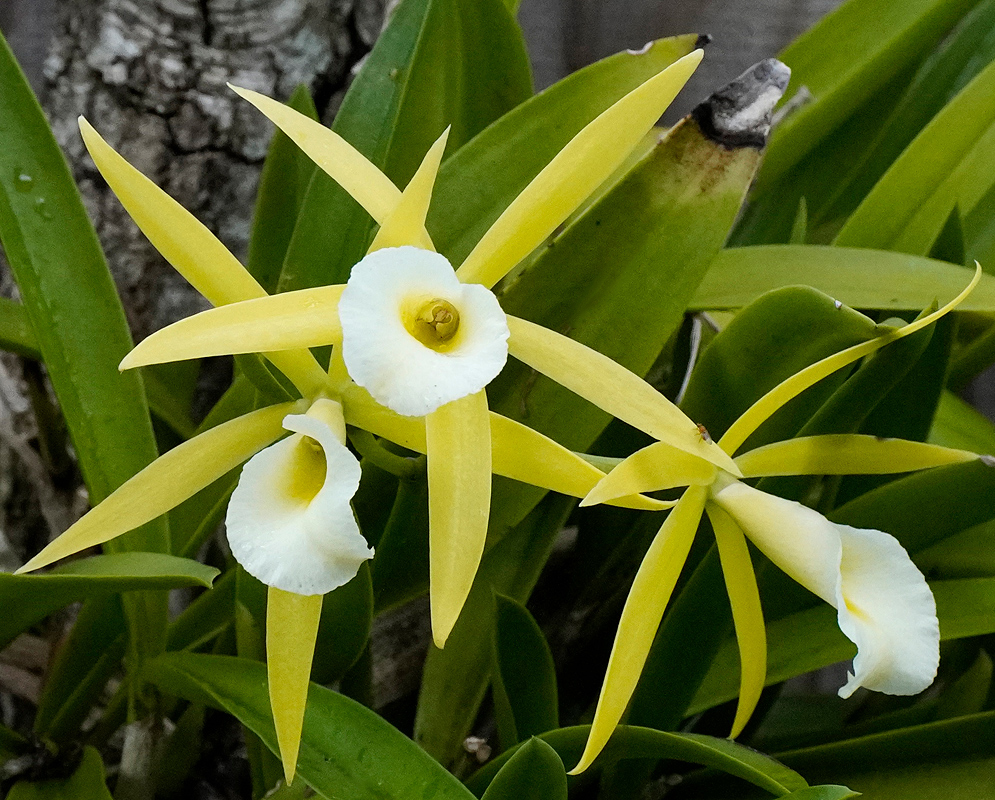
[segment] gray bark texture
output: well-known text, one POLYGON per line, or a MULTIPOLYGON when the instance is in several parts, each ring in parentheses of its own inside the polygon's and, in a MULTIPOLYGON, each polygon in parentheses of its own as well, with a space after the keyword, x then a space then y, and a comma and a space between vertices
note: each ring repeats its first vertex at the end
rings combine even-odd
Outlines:
POLYGON ((379 31, 383 0, 75 0, 57 4, 51 50, 45 66, 45 104, 56 136, 68 156, 101 239, 137 339, 204 306, 205 301, 154 251, 104 184, 86 154, 77 129, 77 117, 83 113, 119 152, 215 232, 239 258, 245 255, 259 171, 273 128, 261 115, 227 88, 229 82, 284 99, 302 82, 310 88, 321 109, 326 109, 345 83, 350 67, 368 50, 379 31))

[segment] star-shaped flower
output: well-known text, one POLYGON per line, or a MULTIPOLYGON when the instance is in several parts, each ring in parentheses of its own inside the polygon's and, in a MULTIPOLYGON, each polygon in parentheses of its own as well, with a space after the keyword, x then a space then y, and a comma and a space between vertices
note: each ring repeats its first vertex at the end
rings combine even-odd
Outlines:
MULTIPOLYGON (((294 774, 322 593, 347 581, 372 553, 362 539, 348 503, 357 485, 357 463, 345 445, 345 422, 429 455, 433 631, 440 646, 453 626, 474 577, 487 533, 491 472, 582 498, 605 474, 584 459, 526 427, 488 411, 483 387, 503 364, 506 345, 531 364, 619 416, 653 431, 659 438, 737 472, 731 460, 714 445, 703 443, 676 408, 621 367, 576 343, 521 320, 505 319, 488 288, 546 237, 611 173, 659 116, 698 63, 700 54, 687 57, 627 95, 583 130, 501 216, 457 273, 445 272, 423 225, 446 137, 435 144, 403 193, 359 154, 330 131, 261 96, 243 92, 275 118, 289 115, 296 138, 381 224, 370 253, 348 285, 270 296, 208 230, 110 148, 84 119, 80 121, 83 138, 99 170, 140 228, 169 262, 216 307, 148 338, 122 364, 122 368, 219 353, 262 352, 293 383, 303 400, 257 410, 205 432, 162 456, 105 500, 21 569, 31 571, 85 548, 103 543, 162 514, 248 459, 228 510, 228 533, 234 554, 250 572, 268 585, 267 654, 271 702, 287 778, 294 774), (411 380, 389 383, 399 340, 422 366, 411 380), (326 374, 306 347, 342 341, 326 374), (343 358, 382 401, 382 405, 348 376, 343 358), (391 330, 376 324, 376 313, 386 313, 391 330), (341 326, 337 307, 341 297, 347 310, 341 326), (411 275, 407 283, 389 277, 411 275)), ((665 505, 647 498, 623 498, 618 504, 651 509, 665 505)))
MULTIPOLYGON (((609 500, 621 493, 646 492, 682 486, 689 487, 674 506, 643 559, 625 603, 587 745, 574 774, 585 770, 602 750, 620 720, 633 693, 667 605, 687 557, 703 512, 709 514, 732 609, 741 662, 740 696, 731 736, 741 732, 760 698, 766 675, 766 636, 759 595, 747 544, 747 538, 785 573, 837 609, 840 628, 858 647, 851 674, 839 693, 846 698, 860 686, 890 694, 916 694, 933 682, 939 661, 939 631, 934 600, 924 578, 899 543, 890 534, 833 523, 809 507, 754 489, 723 469, 657 441, 619 463, 581 504, 589 505, 609 500)), ((743 479, 791 475, 883 474, 909 471, 976 459, 978 454, 914 442, 853 434, 800 437, 748 451, 735 459, 743 479)), ((732 424, 717 444, 728 454, 733 455, 756 429, 787 402, 829 374, 891 342, 924 328, 957 306, 980 280, 980 268, 969 286, 948 305, 912 323, 817 362, 771 389, 732 424)))

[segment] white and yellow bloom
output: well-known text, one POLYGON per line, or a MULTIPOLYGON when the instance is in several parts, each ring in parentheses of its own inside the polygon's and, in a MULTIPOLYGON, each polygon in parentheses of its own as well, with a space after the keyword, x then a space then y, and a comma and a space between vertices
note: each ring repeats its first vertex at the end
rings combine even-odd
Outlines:
MULTIPOLYGON (((897 540, 887 533, 833 523, 814 510, 751 487, 738 479, 790 475, 883 474, 915 470, 976 459, 977 454, 913 442, 847 434, 803 437, 754 449, 735 458, 740 477, 710 463, 689 464, 696 458, 661 441, 650 445, 618 464, 581 504, 588 505, 609 500, 619 493, 644 492, 689 485, 668 516, 641 563, 624 606, 587 745, 574 773, 587 769, 601 751, 625 712, 704 512, 710 517, 731 606, 741 663, 740 696, 731 736, 741 732, 760 698, 766 675, 766 635, 760 599, 746 539, 792 578, 837 609, 840 628, 858 647, 852 673, 839 694, 846 698, 860 686, 890 694, 916 694, 931 685, 939 662, 939 630, 934 600, 926 581, 897 540)), ((731 456, 760 425, 787 402, 834 371, 932 323, 958 305, 979 281, 980 268, 968 288, 946 306, 912 323, 819 361, 774 387, 732 424, 717 444, 731 456)))
MULTIPOLYGON (((433 632, 440 647, 453 626, 472 583, 487 534, 491 472, 582 498, 605 476, 598 468, 531 429, 488 411, 484 389, 509 352, 613 413, 694 454, 738 472, 728 455, 700 438, 675 406, 613 362, 545 329, 501 314, 489 288, 538 245, 620 164, 681 88, 701 57, 695 52, 634 90, 582 130, 503 213, 456 272, 438 257, 423 224, 447 137, 437 142, 403 192, 336 134, 261 95, 240 91, 275 120, 381 224, 369 256, 348 286, 327 286, 270 297, 229 251, 199 222, 110 148, 84 119, 80 130, 96 165, 133 219, 165 258, 216 307, 148 338, 122 362, 122 368, 222 353, 261 352, 293 383, 303 400, 261 409, 205 432, 163 455, 105 500, 21 569, 31 570, 116 537, 160 515, 249 459, 228 510, 228 534, 235 556, 267 586, 267 669, 278 742, 289 782, 295 770, 322 592, 347 580, 370 554, 347 504, 356 488, 356 463, 345 445, 345 422, 428 455, 433 632), (323 343, 335 343, 329 376, 306 348, 323 343), (348 351, 349 367, 382 403, 349 377, 343 357, 348 351), (389 374, 402 362, 421 365, 398 376, 389 374), (400 295, 392 276, 406 275, 400 295), (346 313, 340 325, 339 303, 344 297, 346 313)), ((622 497, 616 504, 651 509, 667 506, 653 499, 622 497)))

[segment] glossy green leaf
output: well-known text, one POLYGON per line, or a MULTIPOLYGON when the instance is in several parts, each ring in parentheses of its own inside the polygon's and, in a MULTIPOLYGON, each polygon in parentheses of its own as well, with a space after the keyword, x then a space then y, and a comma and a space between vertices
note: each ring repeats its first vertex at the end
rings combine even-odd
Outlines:
MULTIPOLYGON (((623 759, 672 759, 710 766, 754 784, 779 797, 787 796, 793 791, 806 788, 808 784, 800 775, 771 758, 756 751, 728 740, 691 733, 672 733, 631 726, 621 726, 609 742, 595 766, 601 763, 611 763, 623 759)), ((564 763, 574 764, 579 758, 589 731, 589 726, 579 726, 556 730, 539 737, 554 749, 564 763)), ((517 753, 517 749, 504 754, 480 770, 466 782, 468 786, 479 797, 505 763, 517 753)))
MULTIPOLYGON (((838 628, 835 609, 825 604, 819 604, 768 623, 768 671, 766 684, 771 685, 852 657, 856 649, 838 628)), ((967 638, 995 632, 995 578, 979 578, 939 581, 930 584, 936 600, 942 640, 967 638)), ((735 698, 738 692, 738 659, 735 642, 730 640, 723 644, 688 710, 690 715, 735 698)))
POLYGON ((911 65, 915 65, 978 0, 850 0, 788 46, 779 56, 792 70, 792 87, 806 87, 814 99, 795 111, 785 119, 773 138, 760 181, 771 181, 797 162, 823 138, 827 136, 859 106, 911 65))
POLYGON ((380 542, 377 546, 377 555, 371 566, 376 607, 380 611, 393 607, 424 592, 428 584, 428 487, 426 474, 422 472, 399 482, 396 496, 380 542))
POLYGON ((955 205, 965 214, 969 213, 995 183, 995 177, 987 167, 995 157, 995 104, 991 100, 995 90, 995 62, 975 77, 932 121, 906 149, 851 216, 834 242, 841 246, 873 247, 921 255, 927 254, 955 205))
POLYGON ((430 754, 444 764, 453 764, 462 752, 462 744, 470 729, 489 682, 492 659, 493 593, 498 592, 523 602, 528 598, 549 555, 552 544, 575 503, 575 499, 550 494, 513 530, 485 552, 472 588, 459 618, 443 650, 430 646, 424 669, 415 722, 415 740, 430 754))
MULTIPOLYGON (((690 309, 699 310, 740 308, 749 304, 766 292, 786 286, 806 284, 854 308, 893 310, 920 310, 939 298, 941 302, 955 296, 970 282, 974 270, 968 268, 922 257, 871 249, 816 246, 768 245, 726 249, 716 256, 689 304, 690 309)), ((975 290, 957 310, 995 313, 995 278, 984 275, 975 290)))
MULTIPOLYGON (((449 147, 453 152, 496 119, 532 94, 528 61, 521 32, 503 0, 405 0, 399 4, 349 90, 335 118, 333 129, 357 148, 399 186, 403 188, 434 141, 451 124, 449 147)), ((373 225, 371 218, 326 175, 319 170, 310 184, 290 244, 279 286, 282 290, 345 282, 351 268, 364 254, 373 225)))
POLYGON ((988 712, 843 741, 783 754, 784 761, 816 779, 842 780, 869 798, 886 800, 963 798, 988 797, 995 786, 995 761, 992 757, 992 745, 995 740, 995 714, 988 712))
POLYGON ((40 359, 37 342, 26 312, 22 304, 4 297, 0 302, 0 348, 29 358, 40 359))
POLYGON ((111 800, 112 796, 105 783, 103 763, 99 753, 94 747, 87 747, 83 750, 82 759, 78 766, 68 778, 34 781, 21 781, 14 785, 7 796, 7 800, 66 800, 70 797, 74 800, 111 800))
POLYGON ((231 569, 218 579, 211 590, 200 594, 171 623, 168 631, 167 646, 169 650, 189 649, 194 650, 202 648, 209 644, 234 623, 234 610, 236 579, 236 571, 231 569))
POLYGON ((497 594, 495 598, 496 619, 494 629, 495 667, 492 680, 496 719, 502 748, 507 748, 530 737, 557 728, 559 719, 555 667, 549 647, 538 625, 525 607, 511 598, 497 594))
POLYGON ((312 669, 312 678, 316 683, 329 684, 340 679, 360 657, 368 640, 373 613, 373 592, 369 566, 364 563, 352 580, 324 596, 312 669))
MULTIPOLYGON (((278 128, 274 134, 261 172, 246 267, 269 294, 275 291, 294 229, 306 192, 316 169, 315 164, 278 128)), ((302 84, 297 87, 286 103, 290 107, 314 120, 320 119, 313 100, 306 86, 302 84)))
POLYGON ((541 738, 529 738, 514 754, 495 775, 483 795, 483 800, 567 800, 567 778, 564 766, 557 752, 541 738))
POLYGON ((209 587, 219 571, 194 561, 160 554, 136 552, 99 556, 67 563, 41 575, 22 575, 0 574, 0 604, 6 611, 0 619, 0 642, 7 643, 20 632, 59 608, 95 594, 150 589, 169 589, 191 586, 209 587))
MULTIPOLYGON (((297 773, 319 793, 328 797, 365 797, 402 800, 427 796, 442 800, 467 800, 471 795, 457 780, 395 728, 371 711, 346 697, 311 683, 297 773)), ((246 659, 185 653, 167 653, 148 664, 149 678, 165 692, 222 710, 235 716, 276 752, 276 738, 270 711, 264 664, 246 659)))
POLYGON ((930 443, 961 449, 965 449, 984 454, 995 454, 995 425, 975 409, 955 395, 949 392, 944 392, 941 397, 929 438, 930 443))
MULTIPOLYGON (((822 358, 875 335, 875 324, 865 316, 845 306, 837 308, 832 298, 806 287, 790 287, 766 294, 742 311, 712 342, 701 356, 689 382, 682 406, 692 419, 705 425, 712 437, 717 440, 735 419, 768 390, 806 366, 822 358)), ((786 405, 750 439, 754 446, 791 437, 839 384, 846 375, 834 374, 786 405)))
POLYGON ((845 786, 835 785, 823 785, 819 786, 808 787, 794 791, 785 797, 795 800, 845 800, 849 798, 860 796, 860 792, 856 792, 845 786))

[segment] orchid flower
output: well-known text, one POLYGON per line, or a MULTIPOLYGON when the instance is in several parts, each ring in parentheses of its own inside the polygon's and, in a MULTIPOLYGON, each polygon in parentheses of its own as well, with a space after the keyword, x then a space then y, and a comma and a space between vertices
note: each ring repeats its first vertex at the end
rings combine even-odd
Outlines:
MULTIPOLYGON (((434 144, 403 192, 334 132, 279 103, 252 91, 234 89, 271 119, 381 224, 367 256, 354 266, 347 284, 285 293, 211 310, 181 321, 145 339, 122 363, 123 368, 217 354, 282 351, 334 344, 331 369, 335 393, 344 397, 346 422, 355 422, 352 388, 362 387, 380 407, 380 421, 390 412, 394 429, 407 417, 423 430, 428 454, 430 521, 430 587, 433 636, 441 648, 460 613, 484 549, 489 510, 492 440, 484 389, 503 367, 509 353, 617 417, 651 431, 658 439, 736 474, 732 460, 713 443, 705 441, 677 407, 610 360, 572 340, 534 324, 504 314, 490 288, 539 245, 621 164, 691 75, 702 55, 696 50, 630 92, 578 133, 496 220, 456 271, 435 248, 424 224, 448 134, 434 144)), ((398 443, 397 433, 383 427, 383 436, 398 443)))
MULTIPOLYGON (((759 594, 747 544, 747 538, 786 574, 837 609, 839 627, 858 646, 852 672, 838 694, 845 699, 861 686, 888 694, 916 694, 932 684, 939 662, 939 630, 934 600, 926 581, 897 540, 887 533, 833 523, 811 508, 755 489, 738 479, 799 475, 883 474, 911 471, 976 459, 977 454, 927 444, 855 434, 802 437, 757 448, 734 458, 741 476, 657 441, 625 459, 581 502, 584 506, 607 501, 618 495, 689 486, 670 513, 642 561, 624 606, 587 744, 573 775, 587 769, 604 747, 622 717, 635 688, 665 610, 685 562, 703 513, 707 513, 713 529, 733 616, 741 663, 740 695, 731 737, 739 735, 759 701, 766 677, 766 636, 759 594)), ((980 268, 969 286, 948 305, 916 321, 816 362, 767 392, 730 426, 717 444, 731 457, 760 425, 792 398, 838 369, 932 323, 961 303, 980 279, 980 268)))
MULTIPOLYGON (((737 472, 731 460, 717 447, 701 442, 674 406, 620 367, 575 343, 520 320, 506 320, 488 288, 537 245, 604 180, 655 121, 697 64, 699 54, 687 57, 619 101, 581 132, 498 220, 457 274, 434 251, 423 223, 445 143, 445 134, 433 147, 403 193, 349 145, 303 117, 287 123, 328 169, 382 224, 369 254, 349 286, 325 287, 269 297, 242 265, 203 225, 117 154, 83 118, 80 122, 82 136, 99 170, 134 220, 163 256, 217 308, 151 336, 122 362, 122 368, 225 352, 262 352, 293 384, 303 399, 257 410, 201 434, 164 455, 130 480, 26 564, 22 573, 107 541, 159 516, 248 459, 228 508, 227 531, 233 554, 251 574, 268 584, 267 657, 271 703, 287 781, 294 775, 322 594, 348 581, 371 554, 348 505, 358 483, 358 464, 345 444, 346 422, 429 456, 433 630, 440 647, 453 626, 472 582, 486 537, 491 472, 582 498, 605 476, 598 468, 544 436, 488 410, 483 387, 504 363, 504 345, 563 382, 583 387, 588 397, 681 447, 737 472), (413 326, 422 353, 400 338, 422 366, 406 383, 386 387, 375 377, 397 365, 397 323, 413 326), (340 340, 339 297, 354 310, 358 334, 334 349, 329 375, 306 347, 340 340), (632 399, 617 398, 612 376, 633 387, 632 399), (381 401, 348 376, 344 359, 381 401), (388 313, 382 329, 375 321, 377 311, 388 313), (362 304, 372 292, 373 310, 362 304)), ((621 498, 616 504, 648 510, 667 506, 650 498, 621 498)), ((245 92, 275 117, 289 110, 260 96, 245 92)))

